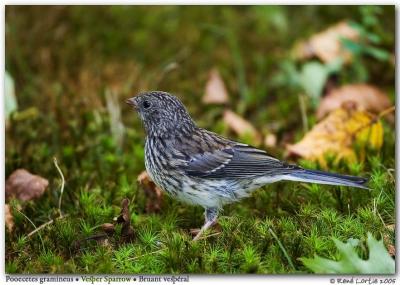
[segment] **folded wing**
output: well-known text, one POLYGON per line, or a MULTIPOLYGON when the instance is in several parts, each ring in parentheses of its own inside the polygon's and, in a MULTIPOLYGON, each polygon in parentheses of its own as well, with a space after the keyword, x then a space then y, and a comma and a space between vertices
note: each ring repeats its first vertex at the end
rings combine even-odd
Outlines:
POLYGON ((186 173, 191 176, 207 178, 223 178, 227 179, 248 178, 260 176, 272 176, 289 174, 299 167, 285 163, 269 155, 264 151, 244 144, 240 144, 236 144, 227 146, 223 148, 192 155, 186 166, 184 166, 186 173))

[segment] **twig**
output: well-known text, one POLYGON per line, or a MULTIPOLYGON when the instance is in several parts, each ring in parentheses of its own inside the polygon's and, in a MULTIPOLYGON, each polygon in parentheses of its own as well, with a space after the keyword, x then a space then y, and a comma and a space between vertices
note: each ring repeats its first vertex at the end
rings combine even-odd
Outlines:
POLYGON ((35 230, 34 230, 27 234, 27 237, 30 237, 31 236, 45 227, 53 223, 54 221, 55 220, 51 220, 47 222, 38 227, 35 227, 35 230))
POLYGON ((268 229, 271 234, 277 242, 283 253, 287 260, 289 264, 292 268, 293 270, 297 270, 296 269, 292 261, 284 247, 276 235, 270 227, 269 229, 268 229))
POLYGON ((220 235, 222 232, 217 232, 206 236, 204 236, 198 239, 199 240, 207 239, 208 238, 214 236, 220 235))
POLYGON ((163 251, 167 248, 164 248, 148 253, 138 256, 126 259, 129 260, 135 260, 145 256, 155 254, 163 251))
POLYGON ((58 167, 57 158, 55 157, 53 158, 55 166, 57 169, 61 177, 62 181, 60 192, 59 202, 58 205, 58 209, 60 217, 60 218, 62 217, 61 206, 62 198, 64 190, 65 180, 62 172, 59 166, 58 167))
POLYGON ((60 219, 62 219, 68 217, 68 213, 67 215, 61 216, 55 219, 52 219, 47 222, 43 224, 38 227, 34 228, 36 229, 27 234, 27 237, 29 237, 33 235, 34 234, 47 226, 52 224, 55 220, 60 219))
POLYGON ((387 115, 388 114, 394 111, 395 111, 395 106, 392 106, 388 108, 379 113, 378 116, 380 118, 387 115))

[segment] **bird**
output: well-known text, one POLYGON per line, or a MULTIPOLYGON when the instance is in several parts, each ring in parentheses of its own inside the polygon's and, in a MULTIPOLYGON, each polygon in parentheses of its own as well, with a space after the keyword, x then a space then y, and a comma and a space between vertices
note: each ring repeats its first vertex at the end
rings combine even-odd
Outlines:
POLYGON ((237 142, 205 129, 197 126, 181 101, 175 96, 163 91, 146 91, 126 100, 127 104, 137 111, 144 127, 146 135, 145 144, 145 167, 150 177, 157 186, 174 198, 187 203, 201 206, 205 209, 204 213, 205 219, 204 224, 193 240, 197 240, 211 227, 217 222, 218 214, 222 209, 224 205, 236 202, 251 195, 254 191, 265 185, 280 181, 293 181, 353 187, 368 189, 366 178, 308 169, 282 161, 270 155, 266 151, 241 142, 237 142))

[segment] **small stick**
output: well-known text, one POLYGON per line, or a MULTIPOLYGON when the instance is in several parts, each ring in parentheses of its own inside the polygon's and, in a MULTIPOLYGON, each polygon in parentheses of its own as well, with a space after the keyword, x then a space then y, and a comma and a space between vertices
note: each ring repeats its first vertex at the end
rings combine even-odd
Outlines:
POLYGON ((218 232, 205 236, 201 237, 197 240, 201 240, 206 239, 210 237, 219 235, 223 232, 218 232))
POLYGON ((387 115, 388 114, 394 111, 395 111, 395 106, 392 106, 384 110, 378 114, 378 118, 380 118, 387 115))
POLYGON ((165 248, 164 248, 148 253, 138 256, 126 259, 129 260, 135 260, 145 256, 155 254, 161 252, 165 250, 165 248))
MULTIPOLYGON (((27 234, 27 237, 29 237, 33 235, 34 234, 47 226, 52 224, 55 220, 55 219, 52 219, 47 222, 43 224, 38 227, 34 228, 36 229, 27 234)), ((60 219, 68 217, 68 213, 67 215, 61 216, 57 218, 56 219, 60 219)))
POLYGON ((378 122, 378 120, 390 113, 394 111, 395 111, 395 106, 392 106, 384 110, 377 115, 373 118, 367 123, 361 126, 354 131, 353 132, 351 135, 354 137, 356 134, 365 128, 366 128, 373 125, 378 122))
POLYGON ((55 220, 51 220, 47 222, 38 227, 35 227, 35 230, 34 230, 27 234, 27 237, 30 237, 31 236, 45 227, 53 223, 54 221, 55 220))
POLYGON ((55 158, 54 156, 53 160, 56 167, 61 177, 62 181, 60 192, 59 202, 58 204, 58 208, 60 216, 61 217, 62 217, 61 206, 62 198, 64 190, 65 180, 62 172, 58 165, 56 156, 55 158))

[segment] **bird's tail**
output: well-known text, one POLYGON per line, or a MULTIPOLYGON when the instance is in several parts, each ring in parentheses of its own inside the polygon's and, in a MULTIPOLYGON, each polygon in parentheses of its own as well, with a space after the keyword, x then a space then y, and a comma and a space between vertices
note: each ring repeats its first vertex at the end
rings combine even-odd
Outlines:
POLYGON ((314 170, 301 169, 294 172, 288 175, 285 175, 285 179, 288 180, 304 182, 313 183, 333 185, 343 186, 358 187, 356 188, 370 189, 366 185, 368 179, 366 178, 359 177, 326 172, 322 171, 314 170))

